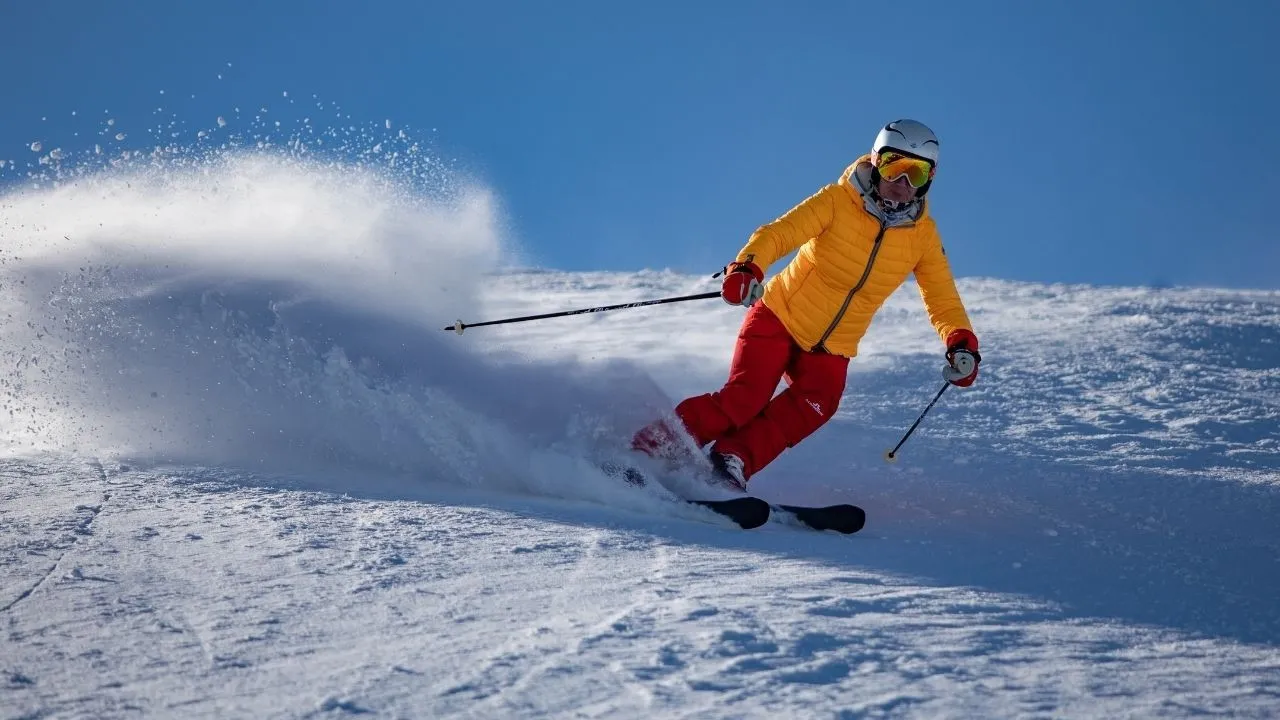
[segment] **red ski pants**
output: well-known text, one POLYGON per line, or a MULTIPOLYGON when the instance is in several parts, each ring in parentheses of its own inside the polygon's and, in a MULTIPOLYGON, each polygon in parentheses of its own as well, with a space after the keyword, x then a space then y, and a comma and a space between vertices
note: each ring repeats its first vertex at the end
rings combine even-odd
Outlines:
POLYGON ((844 390, 849 358, 821 352, 806 352, 797 345, 781 321, 762 303, 756 303, 748 312, 740 329, 727 383, 717 392, 688 398, 679 404, 675 411, 700 447, 714 441, 713 451, 734 454, 743 460, 748 478, 826 423, 837 409, 844 390), (789 387, 774 398, 779 381, 785 378, 789 387))

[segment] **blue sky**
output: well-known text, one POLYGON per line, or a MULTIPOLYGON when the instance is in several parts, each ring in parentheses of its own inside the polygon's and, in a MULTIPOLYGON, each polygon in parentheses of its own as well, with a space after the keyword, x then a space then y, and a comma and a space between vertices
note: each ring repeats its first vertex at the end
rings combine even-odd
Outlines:
POLYGON ((868 147, 882 123, 905 115, 931 124, 941 137, 942 153, 932 206, 957 274, 1051 282, 1280 288, 1280 239, 1269 208, 1280 189, 1280 70, 1271 35, 1280 24, 1280 4, 1266 0, 970 2, 528 2, 184 2, 137 0, 129 3, 0 3, 0 159, 31 161, 30 142, 66 147, 90 141, 105 110, 124 128, 154 127, 158 106, 204 128, 233 106, 280 106, 282 92, 339 103, 357 121, 406 123, 429 137, 441 153, 497 191, 510 230, 534 264, 571 270, 661 268, 710 273, 733 257, 751 231, 834 178, 868 147))

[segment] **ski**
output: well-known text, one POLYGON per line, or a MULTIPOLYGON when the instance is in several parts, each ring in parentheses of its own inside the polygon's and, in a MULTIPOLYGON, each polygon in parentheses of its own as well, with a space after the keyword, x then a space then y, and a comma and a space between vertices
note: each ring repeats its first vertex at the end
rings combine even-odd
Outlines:
POLYGON ((752 529, 757 528, 767 523, 770 515, 771 507, 766 501, 748 496, 743 496, 730 499, 720 500, 687 500, 689 503, 707 508, 730 519, 744 529, 752 529))
POLYGON ((643 486, 647 483, 647 479, 643 473, 639 469, 614 462, 606 462, 599 465, 601 471, 610 477, 622 480, 634 486, 643 486))
POLYGON ((850 503, 819 507, 813 507, 786 505, 777 505, 772 508, 787 513, 814 530, 833 530, 845 534, 854 534, 864 527, 866 518, 865 510, 850 503))
MULTIPOLYGON (((678 498, 682 501, 709 509, 731 520, 744 529, 754 529, 767 523, 770 515, 770 506, 766 501, 748 496, 742 496, 720 500, 698 500, 678 498)), ((599 467, 607 475, 635 486, 645 486, 649 480, 640 469, 613 462, 606 462, 599 467)))

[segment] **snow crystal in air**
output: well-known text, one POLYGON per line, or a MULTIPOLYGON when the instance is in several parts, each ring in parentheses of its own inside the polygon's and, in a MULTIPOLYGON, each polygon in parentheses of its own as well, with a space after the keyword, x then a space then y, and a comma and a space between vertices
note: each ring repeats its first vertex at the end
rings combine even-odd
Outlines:
POLYGON ((43 147, 42 143, 38 141, 31 143, 30 147, 31 151, 36 152, 41 152, 43 147))
POLYGON ((227 122, 223 116, 219 116, 216 121, 219 127, 226 127, 227 122))

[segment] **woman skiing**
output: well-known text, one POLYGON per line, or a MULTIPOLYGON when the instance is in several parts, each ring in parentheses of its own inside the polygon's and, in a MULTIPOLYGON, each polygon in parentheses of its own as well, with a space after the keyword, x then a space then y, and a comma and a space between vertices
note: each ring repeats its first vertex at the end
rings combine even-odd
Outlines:
POLYGON ((935 176, 939 146, 935 134, 922 123, 906 119, 888 123, 879 133, 869 154, 857 159, 835 183, 828 184, 781 217, 757 229, 724 273, 721 294, 726 302, 749 307, 741 327, 726 384, 718 391, 680 401, 674 412, 683 428, 674 430, 665 420, 656 421, 634 435, 633 448, 677 465, 689 460, 689 444, 676 435, 682 429, 700 449, 711 443, 710 458, 718 478, 744 490, 753 475, 822 426, 835 414, 844 390, 848 365, 873 317, 888 297, 914 273, 929 319, 946 347, 946 379, 962 388, 975 382, 979 360, 978 345, 925 199, 935 176), (795 258, 765 285, 764 272, 772 263, 798 249, 795 258), (789 386, 775 397, 773 392, 784 377, 789 386))

